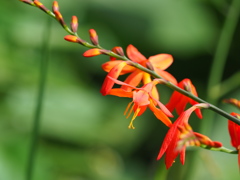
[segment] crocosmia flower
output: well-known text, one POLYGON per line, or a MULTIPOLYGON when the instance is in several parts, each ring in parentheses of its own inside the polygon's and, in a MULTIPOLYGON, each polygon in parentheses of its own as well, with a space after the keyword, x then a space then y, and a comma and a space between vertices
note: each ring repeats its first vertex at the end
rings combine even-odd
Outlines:
POLYGON ((158 155, 157 160, 161 159, 161 158, 165 153, 165 164, 167 169, 171 167, 175 160, 178 155, 180 155, 180 160, 183 165, 185 161, 185 152, 186 146, 191 145, 195 145, 199 146, 201 144, 205 144, 209 146, 211 146, 218 147, 222 145, 219 143, 209 143, 212 141, 207 138, 198 134, 193 133, 191 128, 188 124, 188 121, 190 116, 192 112, 199 108, 205 108, 209 107, 205 104, 198 104, 194 106, 193 106, 187 110, 182 113, 178 118, 172 125, 166 135, 163 142, 158 155))
POLYGON ((128 84, 127 84, 109 76, 106 77, 110 79, 110 80, 117 84, 124 86, 129 87, 133 90, 131 91, 125 91, 124 89, 120 88, 115 88, 110 90, 109 95, 113 95, 121 97, 128 97, 134 99, 128 105, 124 114, 128 117, 133 113, 133 115, 130 123, 129 128, 134 129, 133 122, 136 117, 142 115, 148 107, 154 114, 158 119, 162 121, 165 125, 169 127, 172 125, 171 120, 167 117, 173 117, 169 110, 164 106, 161 102, 154 98, 152 91, 153 87, 155 87, 159 80, 157 79, 154 80, 144 85, 140 88, 137 88, 128 84))
MULTIPOLYGON (((129 45, 126 51, 127 55, 131 61, 138 63, 147 68, 153 69, 153 70, 163 78, 173 83, 173 84, 177 84, 177 82, 175 78, 169 73, 164 70, 168 68, 171 64, 172 64, 173 60, 172 56, 169 54, 160 54, 153 56, 149 57, 149 59, 148 59, 137 50, 133 45, 129 45)), ((122 70, 120 74, 121 75, 123 75, 129 73, 131 74, 126 78, 124 82, 130 85, 135 87, 139 85, 140 83, 145 84, 149 83, 151 80, 151 78, 149 74, 138 69, 130 65, 126 65, 122 70)), ((105 72, 110 72, 113 67, 122 62, 124 61, 122 60, 118 60, 115 58, 110 58, 110 61, 107 62, 102 65, 103 70, 107 71, 105 72)), ((126 91, 130 91, 131 88, 127 86, 120 87, 126 91)), ((159 96, 157 91, 154 87, 153 90, 155 94, 155 96, 159 96)), ((117 49, 113 49, 114 52, 117 49)))
MULTIPOLYGON (((231 143, 233 147, 235 147, 238 152, 238 158, 239 170, 240 168, 240 125, 237 124, 229 120, 228 123, 228 128, 231 139, 231 143)), ((240 118, 240 114, 234 113, 234 112, 230 114, 238 118, 239 120, 240 118)))
MULTIPOLYGON (((199 103, 186 96, 176 91, 174 91, 169 101, 166 106, 166 107, 172 112, 175 108, 178 115, 179 113, 179 115, 184 111, 187 104, 189 103, 192 105, 198 104, 199 103)), ((180 88, 185 90, 191 93, 196 96, 198 96, 196 89, 192 83, 190 79, 183 79, 178 85, 180 88)), ((195 112, 197 116, 198 116, 201 120, 202 116, 200 109, 196 109, 195 112)))

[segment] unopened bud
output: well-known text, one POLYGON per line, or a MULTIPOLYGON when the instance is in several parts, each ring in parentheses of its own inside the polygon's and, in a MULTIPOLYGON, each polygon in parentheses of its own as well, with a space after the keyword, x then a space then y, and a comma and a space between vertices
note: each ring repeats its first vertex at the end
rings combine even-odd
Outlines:
POLYGON ((78 18, 76 16, 72 16, 71 24, 71 28, 74 33, 77 32, 78 26, 78 18))
POLYGON ((63 38, 66 40, 70 42, 78 43, 82 44, 86 41, 84 41, 76 36, 71 35, 67 35, 63 38))
POLYGON ((52 7, 53 12, 55 13, 55 11, 59 11, 59 6, 57 1, 54 1, 52 7))
POLYGON ((95 30, 94 29, 90 29, 89 32, 91 42, 95 45, 98 45, 99 44, 98 40, 98 36, 95 30))
POLYGON ((84 52, 83 55, 85 57, 91 57, 96 56, 102 54, 101 50, 97 48, 92 48, 94 49, 90 49, 84 52))
MULTIPOLYGON (((124 52, 122 48, 123 47, 117 46, 113 48, 112 47, 112 52, 113 52, 121 56, 125 56, 124 52)), ((110 60, 115 60, 118 58, 110 56, 110 60)))
POLYGON ((42 3, 37 0, 34 0, 33 3, 39 8, 45 12, 49 12, 49 8, 48 10, 42 3))
POLYGON ((58 21, 63 27, 66 27, 66 25, 62 16, 60 12, 58 11, 54 11, 55 17, 58 21))
POLYGON ((29 0, 20 0, 20 1, 30 5, 34 5, 33 1, 29 0))

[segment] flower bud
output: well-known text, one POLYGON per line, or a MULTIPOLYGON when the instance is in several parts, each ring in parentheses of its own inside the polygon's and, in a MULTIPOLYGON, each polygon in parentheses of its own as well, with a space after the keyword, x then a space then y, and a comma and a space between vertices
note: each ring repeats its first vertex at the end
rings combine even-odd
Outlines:
POLYGON ((33 1, 29 0, 20 0, 20 1, 30 5, 34 5, 33 1))
MULTIPOLYGON (((125 56, 124 53, 123 49, 121 48, 123 47, 117 46, 113 48, 112 47, 112 52, 113 52, 121 56, 125 56)), ((110 60, 116 60, 117 58, 110 56, 110 60)))
POLYGON ((98 36, 95 30, 94 29, 90 29, 89 32, 91 42, 95 45, 96 45, 100 44, 98 42, 98 36))
POLYGON ((83 44, 84 42, 84 41, 76 36, 71 35, 67 35, 63 38, 67 41, 77 43, 83 44))
POLYGON ((55 13, 55 11, 59 11, 59 6, 57 1, 54 1, 52 7, 53 12, 55 13))
POLYGON ((102 54, 101 50, 97 48, 92 48, 94 49, 90 49, 83 53, 83 56, 86 57, 91 57, 96 56, 102 54))
POLYGON ((34 0, 33 3, 39 8, 45 12, 49 12, 49 8, 48 10, 42 3, 37 0, 34 0))
POLYGON ((66 27, 66 25, 62 16, 60 12, 58 11, 54 11, 55 17, 63 27, 66 27))
POLYGON ((72 16, 71 24, 71 28, 74 33, 77 32, 78 26, 78 18, 76 16, 72 16))

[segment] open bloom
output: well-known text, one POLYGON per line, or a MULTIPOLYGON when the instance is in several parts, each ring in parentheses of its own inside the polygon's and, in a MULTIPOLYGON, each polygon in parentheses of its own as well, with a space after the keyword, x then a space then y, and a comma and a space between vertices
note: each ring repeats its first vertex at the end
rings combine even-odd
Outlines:
POLYGON ((219 143, 211 143, 212 141, 205 136, 198 133, 193 133, 191 128, 188 124, 188 120, 190 116, 193 111, 199 108, 205 108, 208 106, 205 104, 198 104, 193 106, 187 110, 183 112, 173 124, 170 128, 165 137, 159 152, 157 159, 158 161, 165 153, 165 161, 166 167, 167 169, 171 167, 177 156, 180 155, 180 160, 183 165, 185 161, 185 152, 186 146, 191 145, 195 145, 199 146, 201 144, 205 144, 209 146, 218 147, 222 145, 219 143))
POLYGON ((140 88, 137 88, 128 84, 115 79, 109 76, 106 77, 110 79, 115 83, 124 86, 129 87, 134 90, 132 91, 126 91, 123 89, 119 88, 115 88, 110 90, 109 95, 113 95, 121 97, 128 97, 134 99, 128 105, 124 114, 128 117, 129 117, 132 112, 134 112, 129 127, 130 128, 134 129, 133 122, 136 117, 142 115, 148 107, 152 111, 153 111, 154 115, 166 125, 170 127, 172 123, 171 124, 171 120, 167 117, 172 117, 172 115, 168 109, 159 101, 153 96, 152 89, 158 84, 160 80, 156 79, 144 85, 140 88))
MULTIPOLYGON (((231 139, 231 143, 233 147, 235 147, 238 152, 238 158, 239 170, 240 168, 240 125, 237 124, 229 120, 228 123, 228 128, 231 139)), ((230 114, 240 119, 240 114, 238 114, 233 112, 230 114)))
MULTIPOLYGON (((192 105, 198 104, 199 103, 186 96, 176 91, 174 91, 169 101, 166 106, 166 107, 172 112, 175 108, 178 115, 179 114, 180 115, 184 110, 187 104, 189 103, 192 105)), ((183 79, 178 85, 180 88, 185 90, 191 93, 196 96, 198 96, 196 89, 192 83, 190 79, 183 79)), ((196 114, 201 120, 202 116, 200 109, 197 108, 195 111, 196 114)))
MULTIPOLYGON (((131 61, 141 64, 143 67, 150 68, 152 69, 164 79, 169 81, 173 83, 173 84, 177 84, 177 82, 175 78, 169 73, 164 70, 168 68, 171 64, 172 64, 173 60, 172 56, 168 54, 160 54, 153 56, 149 57, 149 59, 148 59, 139 52, 133 45, 129 45, 126 50, 127 54, 127 55, 131 61)), ((130 85, 135 87, 139 85, 141 83, 146 84, 150 82, 151 78, 149 74, 142 71, 130 65, 127 65, 121 70, 120 75, 123 75, 129 73, 131 74, 126 78, 124 82, 130 85)), ((110 72, 112 68, 113 68, 122 62, 124 61, 122 60, 118 60, 115 58, 110 58, 110 61, 107 62, 102 65, 103 70, 107 71, 105 72, 110 72)), ((127 91, 131 91, 131 88, 123 85, 121 88, 127 91)), ((155 96, 158 96, 158 92, 154 87, 153 90, 155 94, 155 96)), ((104 90, 101 92, 105 92, 104 90)))

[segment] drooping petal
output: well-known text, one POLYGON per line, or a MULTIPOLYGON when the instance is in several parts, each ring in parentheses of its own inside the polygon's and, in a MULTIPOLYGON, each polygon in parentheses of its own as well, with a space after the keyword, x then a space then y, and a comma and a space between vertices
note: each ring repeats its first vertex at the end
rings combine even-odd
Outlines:
POLYGON ((180 152, 176 151, 177 144, 179 135, 180 135, 180 132, 178 131, 175 132, 175 137, 172 139, 166 152, 165 161, 166 168, 169 169, 171 167, 179 153, 180 152))
POLYGON ((140 63, 141 63, 147 60, 146 57, 141 54, 137 49, 137 48, 130 44, 127 48, 127 49, 126 51, 129 58, 130 59, 135 62, 140 63))
POLYGON ((182 164, 183 166, 185 162, 185 158, 186 146, 183 146, 183 147, 180 153, 180 161, 182 164))
MULTIPOLYGON (((240 125, 237 124, 229 120, 228 121, 228 128, 231 139, 231 142, 232 146, 236 148, 237 150, 238 146, 240 146, 240 125)), ((240 116, 240 114, 238 114, 233 112, 230 114, 237 117, 238 116, 240 116)))
POLYGON ((157 119, 158 119, 163 122, 166 126, 171 127, 172 123, 171 121, 163 111, 155 106, 153 103, 150 103, 149 106, 150 110, 153 112, 157 119))
POLYGON ((170 98, 169 102, 166 104, 166 106, 172 113, 173 111, 174 110, 176 106, 179 102, 181 100, 180 97, 181 99, 181 94, 178 92, 176 91, 175 90, 170 98))
POLYGON ((103 83, 102 87, 100 91, 102 94, 103 95, 107 95, 112 88, 115 82, 114 83, 113 79, 117 79, 120 74, 121 70, 122 72, 123 67, 127 65, 127 62, 124 62, 124 61, 120 63, 112 68, 105 79, 103 83), (112 78, 109 78, 110 77, 112 78))
POLYGON ((168 110, 166 106, 159 101, 155 99, 153 99, 151 96, 151 99, 155 100, 153 101, 157 103, 157 104, 163 112, 165 114, 169 117, 173 117, 172 113, 168 110))
POLYGON ((173 138, 176 134, 177 130, 177 126, 178 126, 180 122, 179 117, 178 120, 175 121, 168 131, 164 139, 160 150, 158 155, 157 160, 161 159, 161 158, 168 148, 170 143, 171 143, 173 138))
MULTIPOLYGON (((176 151, 177 143, 178 139, 179 141, 180 131, 178 130, 178 126, 183 124, 184 123, 188 123, 188 120, 192 112, 197 108, 198 108, 197 106, 193 106, 181 114, 178 118, 173 124, 170 128, 165 137, 163 142, 159 153, 157 159, 158 160, 162 157, 164 153, 166 153, 166 157, 165 161, 166 165, 167 168, 171 167, 172 164, 179 153, 179 151, 176 151)), ((180 155, 183 156, 180 158, 184 158, 185 156, 184 154, 180 155)), ((184 162, 184 159, 182 159, 181 162, 184 162)), ((182 151, 181 153, 183 153, 182 151)))
POLYGON ((151 56, 149 58, 149 62, 151 63, 154 68, 158 68, 162 70, 168 69, 167 68, 173 63, 173 59, 172 55, 168 54, 157 54, 159 55, 151 56))

